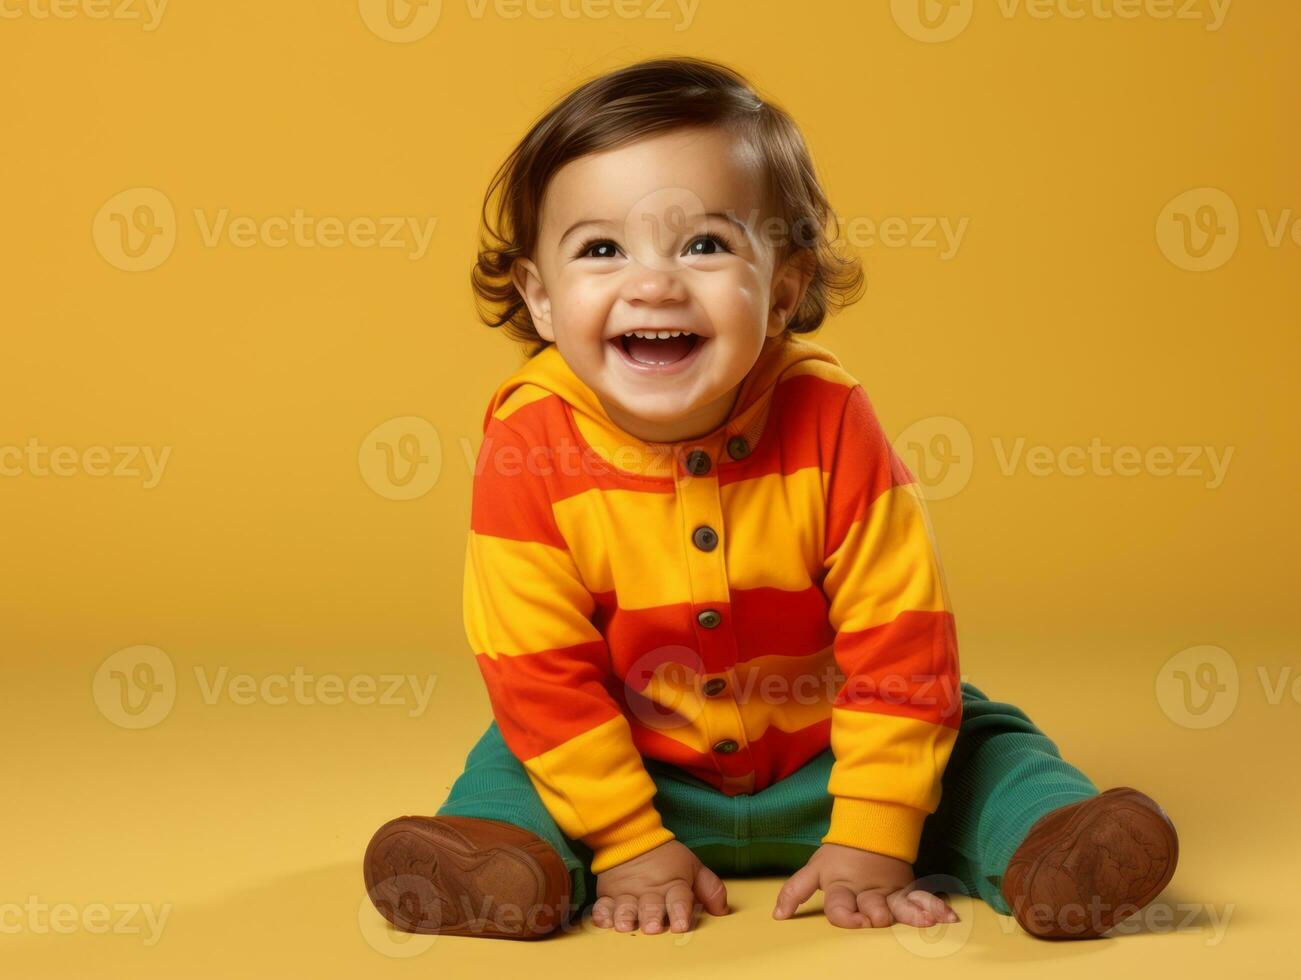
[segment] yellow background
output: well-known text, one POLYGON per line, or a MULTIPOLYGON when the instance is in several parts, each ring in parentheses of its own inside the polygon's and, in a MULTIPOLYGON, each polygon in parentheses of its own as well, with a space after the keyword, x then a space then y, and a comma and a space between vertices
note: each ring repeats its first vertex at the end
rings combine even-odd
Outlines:
POLYGON ((757 975, 862 968, 867 956, 895 974, 932 970, 901 928, 852 934, 828 926, 815 899, 796 922, 770 922, 778 878, 731 881, 732 919, 708 921, 689 940, 598 932, 530 945, 447 938, 417 949, 388 933, 364 900, 359 859, 371 832, 392 815, 434 811, 491 715, 460 626, 460 580, 473 456, 488 395, 522 355, 475 319, 469 285, 482 194, 494 169, 549 102, 592 74, 652 55, 697 54, 734 65, 800 122, 837 213, 861 233, 883 219, 967 221, 958 251, 861 240, 869 283, 864 299, 813 335, 863 381, 889 433, 967 432, 962 490, 930 505, 958 619, 963 673, 993 698, 1019 704, 1099 786, 1134 785, 1161 801, 1180 830, 1182 863, 1162 902, 1192 924, 1079 945, 1035 942, 978 902, 954 899, 972 932, 948 960, 975 977, 1027 961, 1066 977, 1158 967, 1185 975, 1289 975, 1278 939, 1295 873, 1299 692, 1272 693, 1300 667, 1295 616, 1298 240, 1272 244, 1262 223, 1301 219, 1296 4, 1238 0, 1212 31, 1209 0, 1192 4, 1200 20, 1114 17, 1116 0, 1091 0, 1041 18, 992 0, 951 10, 953 38, 920 37, 904 3, 701 2, 691 13, 647 0, 601 18, 599 6, 504 7, 444 2, 425 37, 390 38, 368 2, 174 2, 157 21, 40 16, 49 0, 8 0, 0 26, 2 174, 0 447, 171 447, 162 477, 0 475, 0 594, 6 794, 0 903, 147 903, 172 909, 161 939, 23 929, 0 936, 0 969, 8 976, 464 976, 519 968, 539 976, 731 968, 757 975), (426 255, 390 248, 205 244, 204 221, 290 218, 297 207, 314 218, 435 220, 426 255), (413 674, 436 683, 426 711, 416 705, 210 700, 198 677, 291 675, 296 668, 317 676, 413 674), (1232 448, 1225 477, 1004 472, 998 448, 1089 446, 1232 448), (117 650, 156 646, 176 671, 169 713, 139 731, 118 725, 97 670, 117 650), (101 210, 137 187, 160 191, 175 209, 173 251, 142 272, 118 268, 101 210), (1223 191, 1238 211, 1236 251, 1202 272, 1168 257, 1175 199, 1195 219, 1203 187, 1223 191), (1236 706, 1208 729, 1169 706, 1180 650, 1220 647, 1239 680, 1236 706), (407 433, 436 446, 412 500, 385 484, 375 443, 407 433))

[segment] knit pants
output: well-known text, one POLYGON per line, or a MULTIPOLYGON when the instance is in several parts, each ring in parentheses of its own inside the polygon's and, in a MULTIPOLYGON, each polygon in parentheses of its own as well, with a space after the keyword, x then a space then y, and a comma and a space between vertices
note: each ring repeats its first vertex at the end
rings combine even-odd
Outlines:
MULTIPOLYGON (((1052 810, 1100 792, 1086 775, 1062 759, 1057 747, 1016 706, 992 700, 964 681, 962 723, 943 778, 939 808, 925 820, 914 872, 922 889, 978 896, 1000 914, 1011 915, 999 887, 1009 860, 1033 823, 1052 810)), ((653 802, 667 828, 719 876, 790 875, 803 866, 828 831, 832 799, 826 790, 834 758, 830 747, 795 772, 756 793, 729 796, 675 766, 648 757, 644 763, 658 790, 653 802)), ((526 828, 550 843, 562 857, 574 880, 571 901, 580 913, 596 901, 595 877, 590 870, 592 852, 582 842, 565 837, 546 810, 521 763, 508 750, 495 720, 469 753, 463 770, 437 814, 490 818, 526 828)))

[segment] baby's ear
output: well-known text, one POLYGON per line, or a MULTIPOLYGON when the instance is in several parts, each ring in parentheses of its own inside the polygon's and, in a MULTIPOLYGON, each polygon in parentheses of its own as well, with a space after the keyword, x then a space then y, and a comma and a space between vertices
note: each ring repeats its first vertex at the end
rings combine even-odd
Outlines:
POLYGON ((806 249, 799 249, 786 259, 773 284, 770 329, 781 330, 791 321, 803 298, 812 279, 816 266, 816 258, 806 249))
POLYGON ((531 259, 521 256, 512 261, 511 276, 513 284, 528 308, 534 328, 543 339, 551 342, 555 340, 551 322, 551 309, 550 300, 536 265, 531 259))

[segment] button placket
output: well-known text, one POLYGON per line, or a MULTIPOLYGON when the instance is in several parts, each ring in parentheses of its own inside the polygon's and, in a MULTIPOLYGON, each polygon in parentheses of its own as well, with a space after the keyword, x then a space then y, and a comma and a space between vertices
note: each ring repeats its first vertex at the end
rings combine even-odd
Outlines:
MULTIPOLYGON (((724 449, 724 438, 718 437, 709 444, 692 444, 680 455, 675 480, 687 536, 685 547, 692 604, 719 603, 729 598, 723 540, 724 533, 722 504, 715 461, 730 458, 719 453, 724 449)), ((705 729, 702 734, 711 751, 718 755, 734 756, 748 751, 740 707, 730 693, 730 678, 714 676, 701 683, 701 691, 704 698, 700 719, 705 729)), ((707 672, 716 672, 722 660, 729 673, 736 660, 736 640, 729 618, 710 604, 696 613, 697 636, 703 650, 710 650, 710 655, 704 657, 707 672)))

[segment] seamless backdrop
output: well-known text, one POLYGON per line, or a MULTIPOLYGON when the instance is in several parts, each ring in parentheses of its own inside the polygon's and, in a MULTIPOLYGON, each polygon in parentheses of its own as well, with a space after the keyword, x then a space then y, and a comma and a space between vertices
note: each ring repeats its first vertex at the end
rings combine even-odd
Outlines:
POLYGON ((8 804, 0 818, 0 967, 8 976, 365 976, 516 970, 554 976, 618 962, 622 971, 832 971, 874 957, 906 976, 945 956, 975 975, 1028 961, 1065 977, 1160 966, 1186 975, 1291 975, 1284 888, 1295 878, 1298 719, 1296 368, 1301 214, 1296 5, 1254 0, 1091 0, 781 4, 768 0, 487 2, 7 0, 0 4, 0 283, 0 644, 8 804), (891 437, 925 484, 957 618, 963 674, 993 697, 1021 705, 1100 786, 1134 785, 1162 802, 1179 829, 1183 854, 1174 882, 1135 935, 1066 946, 1034 942, 984 907, 956 899, 965 932, 923 939, 901 927, 850 934, 827 925, 816 898, 797 921, 770 923, 778 879, 730 882, 735 914, 681 939, 590 932, 533 945, 410 939, 390 933, 364 900, 359 860, 371 830, 395 814, 434 812, 491 715, 461 627, 461 577, 473 460, 489 393, 523 355, 476 319, 469 287, 482 194, 496 166, 549 102, 597 71, 674 52, 734 65, 800 121, 847 238, 869 273, 865 297, 813 336, 862 379, 891 437))

